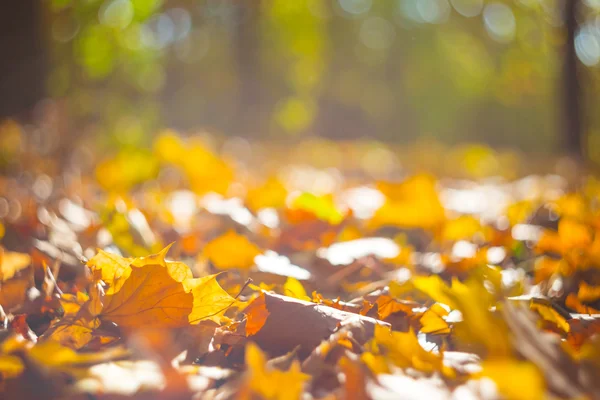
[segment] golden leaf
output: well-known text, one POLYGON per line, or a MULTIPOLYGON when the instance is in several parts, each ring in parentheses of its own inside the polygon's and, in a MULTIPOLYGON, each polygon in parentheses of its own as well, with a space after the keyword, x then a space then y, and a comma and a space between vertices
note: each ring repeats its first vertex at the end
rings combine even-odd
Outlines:
POLYGON ((435 354, 424 349, 420 344, 412 328, 407 332, 399 332, 393 331, 388 327, 379 324, 375 325, 374 338, 366 345, 373 355, 366 360, 376 365, 381 365, 381 360, 377 360, 377 356, 382 356, 392 364, 401 368, 414 368, 422 372, 431 373, 444 370, 442 354, 435 354))
POLYGON ((214 239, 205 246, 204 251, 204 256, 208 258, 218 269, 231 269, 235 268, 244 269, 248 269, 254 265, 254 258, 261 253, 261 250, 244 236, 237 233, 233 230, 229 230, 228 232, 214 239))
POLYGON ((258 395, 267 400, 300 400, 305 382, 309 380, 309 376, 301 372, 301 368, 298 361, 294 360, 287 371, 270 368, 266 365, 266 357, 257 345, 251 342, 246 346, 246 363, 248 370, 248 374, 247 385, 252 393, 258 395))
POLYGON ((284 295, 302 300, 311 301, 311 299, 308 295, 301 282, 296 279, 292 277, 288 277, 284 285, 283 284, 283 289, 284 295))
POLYGON ((427 311, 425 311, 419 320, 422 326, 420 331, 421 333, 442 334, 449 334, 451 330, 447 322, 442 318, 448 315, 448 311, 438 303, 434 303, 427 311))
POLYGON ((538 313, 544 320, 549 322, 553 324, 566 333, 570 332, 570 326, 566 319, 557 311, 553 308, 551 302, 549 301, 546 302, 542 300, 532 299, 530 303, 530 308, 538 313))
POLYGON ((0 281, 5 281, 11 279, 16 273, 30 265, 31 261, 31 257, 27 254, 7 251, 0 247, 0 281))
POLYGON ((545 393, 545 385, 543 376, 540 370, 532 363, 525 361, 519 361, 508 358, 504 359, 485 361, 483 364, 483 369, 480 375, 485 376, 491 379, 496 383, 498 390, 506 399, 515 400, 533 400, 546 398, 545 393))
POLYGON ((16 377, 20 375, 25 368, 22 361, 18 356, 10 355, 0 355, 0 377, 3 379, 8 379, 16 377))
POLYGON ((337 207, 332 196, 331 195, 317 196, 311 193, 305 192, 294 198, 287 214, 288 220, 293 223, 301 222, 303 220, 313 218, 326 222, 332 225, 336 225, 342 222, 345 216, 343 212, 337 207))
POLYGON ((287 195, 287 190, 283 184, 276 177, 271 177, 260 186, 248 190, 246 197, 246 203, 249 208, 255 212, 264 208, 280 208, 284 206, 287 195))
POLYGON ((88 261, 88 265, 97 275, 106 278, 105 283, 109 286, 105 293, 92 292, 90 296, 91 303, 100 299, 102 305, 100 317, 114 322, 123 327, 137 327, 149 324, 165 327, 177 327, 196 323, 206 319, 221 322, 225 311, 232 306, 240 304, 218 285, 215 275, 194 279, 190 270, 184 263, 165 261, 164 257, 169 247, 157 254, 131 260, 113 256, 108 257, 106 253, 101 253, 88 261))
POLYGON ((380 182, 377 187, 386 197, 387 199, 383 206, 376 211, 369 224, 372 228, 376 228, 387 225, 392 225, 401 227, 414 228, 418 227, 428 229, 432 229, 440 225, 445 219, 445 212, 437 193, 435 179, 429 175, 421 174, 409 178, 403 182, 398 184, 380 182))
POLYGON ((462 216, 445 222, 441 235, 441 240, 446 241, 471 240, 476 233, 485 231, 479 220, 471 216, 462 216))

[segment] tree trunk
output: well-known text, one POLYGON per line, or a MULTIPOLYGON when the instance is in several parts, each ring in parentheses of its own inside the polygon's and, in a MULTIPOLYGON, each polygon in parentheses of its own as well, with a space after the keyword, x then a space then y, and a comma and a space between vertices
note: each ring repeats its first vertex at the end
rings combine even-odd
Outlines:
POLYGON ((19 0, 17 1, 2 1, 0 5, 0 60, 0 118, 5 117, 30 117, 30 112, 35 104, 44 97, 45 73, 45 60, 42 30, 43 23, 42 19, 44 3, 38 0, 19 0))
POLYGON ((583 158, 584 131, 584 127, 582 119, 582 104, 583 98, 578 73, 578 62, 575 47, 575 37, 577 29, 577 22, 576 15, 580 1, 578 0, 565 0, 565 11, 564 16, 566 35, 564 54, 564 60, 562 72, 563 92, 562 96, 563 142, 566 150, 572 155, 579 158, 583 158))

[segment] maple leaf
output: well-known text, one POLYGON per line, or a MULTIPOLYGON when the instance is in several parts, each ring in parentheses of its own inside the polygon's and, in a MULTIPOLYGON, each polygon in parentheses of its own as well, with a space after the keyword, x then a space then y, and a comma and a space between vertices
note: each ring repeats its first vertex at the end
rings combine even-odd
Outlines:
POLYGON ((500 355, 505 356, 511 354, 511 348, 508 338, 508 329, 502 319, 490 310, 495 304, 493 296, 478 279, 470 278, 463 283, 456 279, 452 279, 452 284, 449 288, 437 275, 429 277, 417 277, 412 281, 416 288, 428 294, 433 300, 447 305, 456 310, 460 311, 463 317, 463 321, 455 325, 455 333, 457 337, 466 343, 478 343, 488 352, 493 355, 500 355))
POLYGON ((451 330, 449 325, 443 317, 445 317, 450 313, 439 303, 434 303, 428 310, 424 312, 419 320, 422 326, 421 329, 421 333, 444 334, 449 334, 451 330))
POLYGON ((284 206, 287 195, 287 190, 280 180, 274 177, 270 177, 260 186, 249 189, 246 195, 246 203, 250 209, 256 212, 264 208, 279 208, 284 206))
POLYGON ((421 228, 432 229, 440 225, 445 219, 445 212, 437 193, 435 179, 429 175, 422 174, 411 177, 400 183, 393 183, 379 182, 377 187, 386 197, 385 203, 375 213, 369 223, 370 227, 375 228, 388 225, 411 228, 421 228))
POLYGON ((376 373, 385 373, 389 372, 388 362, 400 368, 407 368, 411 367, 423 372, 430 373, 444 369, 442 356, 425 350, 420 344, 412 328, 407 332, 399 332, 393 331, 387 326, 375 325, 374 337, 366 346, 370 352, 363 355, 362 360, 376 373))
POLYGON ((218 322, 223 321, 223 313, 230 307, 239 305, 238 301, 232 298, 216 281, 216 274, 200 278, 193 278, 191 271, 185 264, 178 262, 164 261, 168 247, 159 253, 151 256, 132 259, 126 259, 100 251, 97 255, 88 261, 88 265, 94 272, 97 279, 101 278, 109 286, 104 294, 92 292, 89 302, 99 301, 103 304, 99 313, 100 318, 109 320, 127 328, 139 327, 148 324, 165 327, 176 327, 194 324, 206 319, 218 322))
MULTIPOLYGON (((283 371, 267 366, 267 361, 265 355, 256 344, 250 342, 246 347, 246 364, 248 369, 247 388, 252 393, 258 395, 267 400, 296 400, 301 398, 304 384, 309 380, 309 376, 301 372, 300 363, 294 359, 288 371, 283 371)), ((246 396, 242 395, 242 398, 251 398, 251 396, 246 396)))
POLYGON ((232 268, 249 269, 254 265, 254 258, 261 253, 260 248, 251 242, 243 235, 238 234, 233 230, 229 230, 224 234, 214 239, 205 246, 203 254, 219 269, 234 269, 232 268))
POLYGON ((3 282, 10 279, 15 276, 16 273, 25 268, 29 266, 31 262, 31 257, 27 254, 6 251, 0 247, 0 281, 3 282))
POLYGON ((543 376, 541 372, 533 363, 525 361, 520 361, 509 358, 508 359, 492 360, 483 362, 483 369, 480 375, 485 376, 491 379, 496 383, 498 390, 506 399, 517 400, 533 400, 545 398, 545 385, 543 376))
POLYGON ((183 171, 188 179, 191 189, 198 194, 204 194, 212 191, 220 194, 224 194, 230 186, 234 176, 234 171, 231 166, 208 148, 202 140, 196 139, 191 139, 185 142, 171 131, 165 131, 156 140, 154 144, 154 151, 160 161, 176 166, 183 171))
POLYGON ((284 295, 302 300, 310 301, 312 299, 308 295, 301 282, 294 278, 288 277, 284 285, 283 284, 283 289, 284 295))
POLYGON ((336 206, 332 196, 317 196, 311 193, 306 192, 301 194, 293 199, 289 208, 286 213, 287 219, 293 223, 297 223, 313 219, 324 221, 332 225, 336 225, 342 222, 345 216, 343 212, 336 206))

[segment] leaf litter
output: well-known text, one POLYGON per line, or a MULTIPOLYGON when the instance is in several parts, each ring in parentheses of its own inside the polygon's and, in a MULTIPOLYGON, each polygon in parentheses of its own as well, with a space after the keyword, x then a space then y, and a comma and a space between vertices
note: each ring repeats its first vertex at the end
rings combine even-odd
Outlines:
POLYGON ((0 388, 4 398, 38 399, 42 398, 371 399, 493 399, 600 398, 600 183, 592 177, 580 177, 570 182, 552 175, 536 175, 514 180, 456 180, 427 173, 401 174, 376 179, 346 167, 334 173, 294 164, 282 154, 275 155, 270 172, 262 165, 242 165, 209 147, 200 138, 182 139, 171 131, 157 137, 153 150, 104 158, 78 180, 56 175, 51 195, 41 199, 32 189, 30 180, 9 175, 0 177, 0 196, 20 206, 19 213, 0 218, 0 388))

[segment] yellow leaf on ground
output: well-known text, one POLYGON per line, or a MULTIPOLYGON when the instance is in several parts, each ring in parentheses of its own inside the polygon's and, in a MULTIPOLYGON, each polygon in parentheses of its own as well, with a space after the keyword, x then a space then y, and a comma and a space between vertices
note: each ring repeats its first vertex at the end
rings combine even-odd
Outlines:
POLYGON ((488 360, 483 363, 483 369, 480 375, 490 378, 496 383, 498 390, 506 399, 515 400, 533 400, 546 398, 545 393, 545 385, 543 376, 539 369, 532 363, 525 361, 519 361, 511 359, 488 360))
POLYGON ((246 197, 246 203, 250 209, 256 212, 257 211, 264 208, 280 208, 284 206, 287 195, 287 190, 280 180, 274 177, 271 177, 261 185, 257 187, 248 190, 246 197))
POLYGON ((27 254, 22 253, 5 251, 4 249, 0 247, 0 281, 5 281, 11 279, 16 273, 25 268, 29 266, 31 262, 31 257, 27 254))
POLYGON ((0 378, 5 379, 13 378, 19 376, 22 372, 24 370, 24 366, 22 360, 18 356, 12 355, 0 355, 0 378))
POLYGON ((289 210, 288 217, 292 220, 297 219, 292 217, 295 211, 303 212, 315 217, 320 220, 327 222, 332 225, 336 225, 342 222, 345 216, 343 212, 336 205, 332 196, 328 195, 322 196, 317 196, 311 193, 306 192, 299 195, 293 200, 289 210))
POLYGON ((424 174, 420 174, 409 178, 400 184, 381 182, 376 187, 388 198, 383 206, 376 211, 369 224, 373 228, 389 225, 410 228, 417 228, 432 229, 440 225, 445 219, 445 212, 438 196, 434 177, 424 174))
POLYGON ((300 400, 305 382, 309 380, 309 376, 301 372, 300 363, 295 360, 287 371, 270 368, 266 365, 267 360, 264 354, 257 345, 253 343, 249 343, 246 348, 246 363, 248 370, 248 387, 253 394, 258 395, 267 400, 300 400))
MULTIPOLYGON (((424 349, 420 344, 412 328, 407 332, 399 332, 393 331, 388 327, 379 324, 375 325, 374 338, 367 344, 367 348, 376 356, 381 355, 395 366, 402 368, 414 368, 422 372, 431 373, 443 370, 443 358, 441 354, 435 354, 424 349)), ((382 361, 376 361, 377 356, 372 361, 379 363, 382 361)))
POLYGON ((235 268, 244 269, 248 269, 254 265, 254 258, 261 253, 260 248, 248 240, 246 236, 241 235, 232 230, 216 238, 207 244, 204 249, 204 254, 218 269, 231 269, 235 268))
POLYGON ((471 216, 465 216, 467 215, 446 221, 442 230, 441 239, 445 241, 471 240, 479 232, 484 233, 485 229, 481 224, 479 220, 471 216))
POLYGON ((419 321, 422 326, 420 331, 421 333, 442 334, 449 334, 451 330, 447 322, 442 318, 448 315, 448 311, 438 303, 434 303, 428 310, 424 312, 419 321))
POLYGON ((130 265, 134 258, 125 258, 115 254, 106 252, 102 250, 98 250, 98 253, 88 261, 87 265, 91 270, 94 275, 95 279, 104 281, 105 283, 109 284, 109 288, 106 291, 107 294, 112 294, 119 291, 131 273, 131 269, 130 265))
POLYGON ((296 279, 292 277, 288 277, 283 287, 283 294, 287 296, 307 301, 311 301, 311 299, 308 295, 301 282, 296 279))
POLYGON ((215 275, 194 279, 190 270, 184 263, 164 261, 168 247, 158 254, 131 260, 102 252, 87 263, 109 286, 105 293, 91 292, 89 302, 97 301, 99 296, 102 305, 100 317, 114 322, 123 327, 132 328, 150 324, 163 327, 177 327, 196 323, 206 319, 221 322, 225 311, 231 306, 238 305, 238 301, 231 297, 218 283, 215 275))

